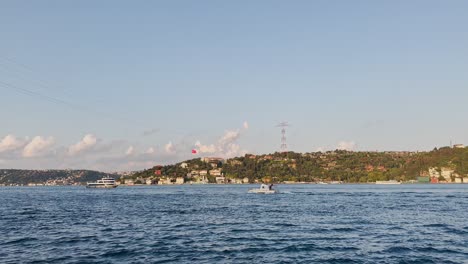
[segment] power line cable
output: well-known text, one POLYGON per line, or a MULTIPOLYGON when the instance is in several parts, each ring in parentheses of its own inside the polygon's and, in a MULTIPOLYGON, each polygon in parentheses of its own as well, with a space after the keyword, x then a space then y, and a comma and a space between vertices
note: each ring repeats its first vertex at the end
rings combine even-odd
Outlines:
POLYGON ((50 83, 41 78, 37 77, 37 75, 34 70, 30 67, 22 63, 13 60, 9 58, 0 56, 0 60, 3 60, 3 63, 0 62, 0 68, 4 69, 3 71, 15 76, 22 80, 32 82, 45 89, 49 90, 53 90, 57 91, 58 90, 69 96, 74 96, 69 93, 69 89, 59 88, 54 85, 50 85, 50 83), (8 62, 19 67, 14 67, 4 62, 8 62), (23 76, 24 75, 30 75, 31 80, 23 76), (20 70, 19 68, 25 69, 25 71, 20 70), (32 78, 31 76, 32 73, 32 78))
MULTIPOLYGON (((122 121, 136 124, 138 123, 134 120, 122 118, 117 118, 106 113, 98 112, 82 106, 68 102, 58 98, 54 97, 35 91, 14 85, 6 82, 0 81, 0 86, 6 88, 11 89, 17 92, 44 100, 53 103, 69 107, 76 110, 87 111, 85 112, 101 115, 107 118, 112 119, 118 119, 118 121, 122 121)), ((142 124, 137 124, 140 125, 142 124)))
MULTIPOLYGON (((118 119, 118 121, 132 123, 144 127, 148 126, 133 119, 128 119, 120 117, 116 118, 116 117, 110 114, 92 110, 83 106, 76 104, 71 103, 56 97, 47 95, 43 93, 14 85, 13 84, 0 81, 0 84, 5 88, 13 89, 17 92, 43 100, 53 103, 66 106, 74 109, 83 111, 104 116, 110 119, 118 119)), ((48 84, 48 82, 43 79, 33 75, 32 81, 20 74, 27 74, 26 71, 34 75, 38 75, 30 66, 5 56, 0 56, 0 60, 2 60, 11 64, 16 65, 16 68, 8 67, 11 66, 5 63, 0 63, 0 66, 3 66, 4 69, 14 69, 15 75, 20 77, 18 78, 22 80, 28 82, 36 83, 36 85, 48 90, 60 91, 69 96, 75 96, 72 94, 68 93, 69 89, 65 89, 63 88, 59 89, 48 84), (25 71, 18 70, 20 68, 24 69, 25 71)), ((170 133, 180 134, 184 134, 186 133, 179 130, 175 130, 170 133)))

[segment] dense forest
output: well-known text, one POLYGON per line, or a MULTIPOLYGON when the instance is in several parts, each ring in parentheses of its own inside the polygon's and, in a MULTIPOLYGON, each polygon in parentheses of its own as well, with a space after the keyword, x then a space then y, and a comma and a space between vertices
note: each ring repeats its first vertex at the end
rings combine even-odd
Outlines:
MULTIPOLYGON (((194 159, 171 165, 154 167, 134 174, 132 178, 184 177, 190 181, 192 170, 210 170, 216 167, 222 169, 222 173, 228 178, 248 178, 250 182, 258 181, 271 182, 295 181, 302 182, 325 181, 340 181, 353 183, 360 182, 374 182, 380 180, 395 180, 402 181, 415 180, 419 176, 428 176, 428 168, 452 168, 457 175, 464 176, 468 174, 468 148, 456 148, 444 147, 427 152, 358 152, 339 150, 324 152, 302 153, 288 152, 263 155, 249 155, 228 159, 218 164, 212 164, 204 162, 200 159, 194 159), (157 170, 159 175, 154 175, 157 170)), ((214 177, 208 174, 209 181, 214 183, 214 177)))

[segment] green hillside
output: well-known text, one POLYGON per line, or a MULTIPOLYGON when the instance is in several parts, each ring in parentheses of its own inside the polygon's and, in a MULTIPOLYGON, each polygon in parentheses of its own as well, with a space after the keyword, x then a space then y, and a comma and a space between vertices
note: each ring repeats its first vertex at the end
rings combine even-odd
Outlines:
MULTIPOLYGON (((194 159, 171 165, 154 167, 134 174, 132 178, 143 178, 182 177, 191 180, 190 172, 204 170, 208 171, 216 167, 221 168, 224 175, 230 179, 239 179, 247 177, 250 182, 259 181, 281 182, 286 181, 302 181, 309 182, 326 180, 331 181, 341 181, 353 183, 362 182, 372 182, 380 180, 395 180, 402 181, 415 180, 419 176, 427 176, 429 167, 438 169, 445 168, 450 168, 454 171, 454 175, 464 176, 468 174, 468 149, 443 147, 429 152, 356 152, 339 150, 326 152, 298 153, 292 152, 261 155, 249 155, 228 159, 222 163, 216 164, 206 163, 199 159, 194 159), (160 170, 160 175, 155 174, 156 170, 160 170), (182 167, 183 162, 186 167, 182 167)), ((214 177, 208 174, 209 181, 214 183, 214 177)))

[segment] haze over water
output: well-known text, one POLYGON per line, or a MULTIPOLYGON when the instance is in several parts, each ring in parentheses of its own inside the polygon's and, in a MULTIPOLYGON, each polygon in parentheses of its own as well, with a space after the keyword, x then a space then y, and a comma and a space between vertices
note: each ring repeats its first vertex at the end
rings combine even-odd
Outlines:
POLYGON ((247 194, 247 190, 255 186, 237 185, 163 186, 121 187, 110 190, 97 190, 80 187, 17 187, 0 188, 0 263, 7 263, 260 263, 468 263, 468 224, 467 220, 468 191, 465 185, 397 185, 393 186, 361 185, 279 185, 280 195, 261 195, 247 194))

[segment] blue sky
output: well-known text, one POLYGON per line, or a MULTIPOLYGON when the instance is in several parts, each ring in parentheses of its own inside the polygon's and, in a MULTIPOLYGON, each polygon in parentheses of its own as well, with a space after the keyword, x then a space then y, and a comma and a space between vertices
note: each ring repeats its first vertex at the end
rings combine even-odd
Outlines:
POLYGON ((468 59, 467 1, 144 1, 3 1, 0 5, 0 121, 0 168, 91 168, 105 170, 141 169, 159 163, 166 164, 192 157, 189 150, 196 148, 204 155, 232 156, 246 153, 268 153, 279 150, 281 134, 276 124, 285 120, 292 124, 287 133, 289 149, 301 152, 342 148, 357 150, 427 150, 451 143, 467 143, 468 59))

